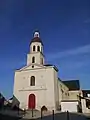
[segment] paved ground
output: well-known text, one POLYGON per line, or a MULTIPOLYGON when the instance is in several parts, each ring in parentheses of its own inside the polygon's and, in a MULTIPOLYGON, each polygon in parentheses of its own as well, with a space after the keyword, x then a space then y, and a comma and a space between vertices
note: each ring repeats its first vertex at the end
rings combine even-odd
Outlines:
POLYGON ((0 120, 18 120, 22 118, 19 117, 11 116, 5 115, 0 114, 0 120))
MULTIPOLYGON (((57 113, 56 115, 55 113, 54 120, 89 120, 90 120, 90 118, 87 118, 83 115, 72 113, 69 114, 69 118, 67 119, 67 114, 65 113, 57 113)), ((13 116, 3 115, 0 114, 0 120, 28 120, 23 118, 13 116)), ((42 120, 53 120, 53 116, 51 115, 47 116, 42 117, 42 120)), ((36 118, 38 119, 34 119, 37 120, 41 120, 41 118, 36 118)), ((29 118, 29 120, 30 120, 30 119, 29 118)), ((31 118, 31 120, 32 120, 32 119, 31 118)))
MULTIPOLYGON (((86 120, 90 120, 90 118, 87 118, 86 116, 78 114, 73 113, 69 113, 68 119, 67 118, 67 113, 58 113, 54 115, 54 120, 86 120)), ((43 116, 42 119, 43 120, 53 120, 53 116, 51 115, 47 116, 43 116)), ((37 118, 34 120, 41 120, 41 118, 37 118)), ((23 119, 21 120, 25 120, 27 119, 23 119)), ((31 120, 32 120, 32 119, 31 118, 31 120)))

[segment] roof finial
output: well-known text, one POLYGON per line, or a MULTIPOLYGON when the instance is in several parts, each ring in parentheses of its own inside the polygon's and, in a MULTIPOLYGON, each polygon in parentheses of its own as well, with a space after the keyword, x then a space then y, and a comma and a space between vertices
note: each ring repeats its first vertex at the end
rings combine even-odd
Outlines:
POLYGON ((35 31, 34 36, 35 37, 39 37, 39 31, 35 31))

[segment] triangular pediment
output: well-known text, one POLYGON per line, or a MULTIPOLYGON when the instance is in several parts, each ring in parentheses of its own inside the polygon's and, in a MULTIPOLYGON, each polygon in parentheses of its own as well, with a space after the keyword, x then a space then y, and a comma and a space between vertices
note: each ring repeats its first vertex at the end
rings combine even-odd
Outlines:
POLYGON ((21 71, 25 70, 29 70, 32 69, 30 70, 34 69, 43 68, 47 67, 39 64, 29 64, 31 65, 27 65, 17 70, 21 71))

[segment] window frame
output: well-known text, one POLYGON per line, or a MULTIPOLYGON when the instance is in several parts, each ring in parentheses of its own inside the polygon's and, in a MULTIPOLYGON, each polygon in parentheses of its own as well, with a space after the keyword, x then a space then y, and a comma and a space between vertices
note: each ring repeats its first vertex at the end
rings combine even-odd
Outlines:
POLYGON ((32 63, 35 63, 35 57, 33 55, 32 59, 32 63))
POLYGON ((33 49, 33 53, 36 49, 36 46, 34 44, 33 49))
POLYGON ((37 51, 40 52, 40 46, 37 46, 37 51))

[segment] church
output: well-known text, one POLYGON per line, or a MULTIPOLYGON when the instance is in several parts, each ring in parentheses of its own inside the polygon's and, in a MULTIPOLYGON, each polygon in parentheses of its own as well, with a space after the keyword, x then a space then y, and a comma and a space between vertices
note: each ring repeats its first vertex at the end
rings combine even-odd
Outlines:
POLYGON ((82 111, 88 109, 89 111, 89 108, 86 108, 86 101, 83 95, 83 93, 80 87, 80 85, 79 80, 74 80, 62 81, 58 76, 58 69, 55 65, 47 64, 46 65, 45 60, 43 48, 43 42, 40 37, 40 35, 38 31, 35 31, 34 35, 31 41, 30 42, 30 47, 29 52, 27 55, 27 62, 26 66, 16 70, 15 73, 14 80, 14 84, 13 95, 19 100, 21 109, 34 109, 38 110, 45 109, 50 111, 53 110, 57 110, 64 111, 68 110, 72 112, 79 112, 80 110, 82 111))

